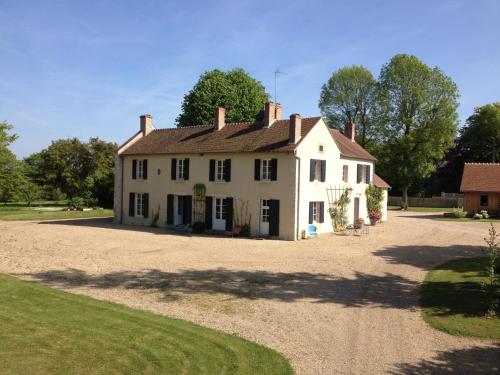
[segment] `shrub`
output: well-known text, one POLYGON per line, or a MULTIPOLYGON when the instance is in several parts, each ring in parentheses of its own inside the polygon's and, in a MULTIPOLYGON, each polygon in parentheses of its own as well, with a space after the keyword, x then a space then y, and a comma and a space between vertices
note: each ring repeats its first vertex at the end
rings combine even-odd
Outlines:
POLYGON ((486 250, 488 258, 488 265, 486 271, 488 278, 488 283, 483 286, 488 296, 488 308, 487 315, 492 316, 496 315, 500 306, 500 276, 497 272, 500 264, 500 252, 498 239, 500 238, 500 234, 497 233, 495 228, 492 223, 489 232, 489 236, 484 239, 487 245, 485 250, 486 250))
POLYGON ((195 233, 201 233, 205 232, 206 228, 206 224, 203 222, 194 222, 192 226, 192 232, 195 233))
POLYGON ((481 215, 483 219, 488 219, 489 217, 489 215, 487 211, 485 210, 481 210, 480 212, 480 216, 481 215))
POLYGON ((477 220, 479 220, 483 218, 483 216, 479 213, 475 213, 477 214, 474 214, 473 218, 477 220))
POLYGON ((75 197, 69 200, 69 207, 72 209, 77 210, 81 210, 83 209, 85 205, 85 201, 83 198, 79 197, 75 197))
POLYGON ((456 218, 465 218, 467 216, 467 212, 465 211, 464 211, 462 207, 458 207, 460 208, 454 208, 452 211, 453 216, 456 218))
POLYGON ((367 201, 366 199, 367 208, 368 212, 380 212, 382 208, 383 193, 384 195, 383 189, 380 188, 370 184, 371 185, 368 185, 365 192, 367 201))
POLYGON ((251 228, 249 224, 246 224, 242 225, 239 235, 241 237, 250 237, 251 232, 251 228))

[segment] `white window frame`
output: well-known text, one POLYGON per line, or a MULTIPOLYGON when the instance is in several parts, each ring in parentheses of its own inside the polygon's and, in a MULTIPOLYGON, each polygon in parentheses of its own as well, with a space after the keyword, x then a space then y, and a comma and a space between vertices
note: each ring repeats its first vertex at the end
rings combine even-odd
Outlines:
POLYGON ((261 222, 265 222, 269 223, 270 211, 269 200, 263 198, 262 203, 261 218, 261 222))
POLYGON ((272 163, 271 159, 262 159, 261 162, 261 169, 260 167, 261 177, 260 175, 261 180, 266 181, 271 181, 272 169, 272 163))
POLYGON ((313 223, 317 223, 320 222, 316 219, 318 219, 318 202, 312 202, 313 204, 312 209, 313 223))
POLYGON ((137 160, 136 169, 136 178, 140 180, 144 179, 143 178, 144 167, 143 166, 143 160, 137 160))
POLYGON ((226 209, 225 205, 224 198, 215 198, 215 219, 218 220, 225 220, 226 218, 226 209))
POLYGON ((144 213, 144 194, 142 193, 135 193, 135 216, 142 217, 143 217, 144 213))
POLYGON ((177 159, 176 164, 176 176, 177 180, 184 180, 185 174, 185 160, 183 159, 177 159))
POLYGON ((226 166, 225 167, 225 162, 222 158, 221 160, 216 160, 215 169, 215 181, 220 182, 224 182, 224 174, 226 166))

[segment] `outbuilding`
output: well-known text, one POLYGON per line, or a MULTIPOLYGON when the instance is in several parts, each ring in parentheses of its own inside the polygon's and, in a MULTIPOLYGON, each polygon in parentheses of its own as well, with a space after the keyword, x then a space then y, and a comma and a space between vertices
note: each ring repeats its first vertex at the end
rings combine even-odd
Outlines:
POLYGON ((486 210, 491 215, 498 215, 500 211, 500 163, 465 163, 460 189, 464 194, 464 209, 470 215, 486 210))

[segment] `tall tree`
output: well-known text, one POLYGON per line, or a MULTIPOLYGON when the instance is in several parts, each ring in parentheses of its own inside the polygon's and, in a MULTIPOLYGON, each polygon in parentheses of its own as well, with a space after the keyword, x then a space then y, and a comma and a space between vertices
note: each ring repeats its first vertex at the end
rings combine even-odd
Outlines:
POLYGON ((477 107, 474 112, 467 120, 466 125, 461 131, 461 136, 459 142, 465 161, 472 162, 490 162, 494 163, 500 161, 500 102, 477 107))
POLYGON ((376 101, 376 81, 370 71, 362 66, 354 65, 342 68, 333 73, 327 83, 323 85, 321 92, 319 103, 319 107, 328 125, 342 130, 347 122, 354 122, 360 126, 360 130, 357 134, 356 139, 362 146, 366 146, 368 141, 375 138, 378 133, 375 125, 376 101))
POLYGON ((428 177, 436 168, 438 162, 442 160, 447 150, 453 146, 456 133, 458 118, 457 112, 458 102, 458 89, 454 82, 437 67, 431 68, 414 56, 401 54, 393 57, 387 64, 383 66, 380 74, 378 94, 382 105, 385 144, 381 149, 378 156, 379 160, 378 168, 382 171, 383 175, 399 185, 403 194, 403 201, 407 204, 408 188, 418 179, 428 177))
POLYGON ((19 171, 19 166, 16 157, 9 148, 9 145, 17 139, 17 134, 11 134, 13 126, 3 121, 0 125, 0 201, 5 202, 9 201, 14 197, 17 178, 19 171))
POLYGON ((181 114, 177 117, 177 123, 178 127, 205 124, 209 124, 213 122, 214 110, 215 106, 222 106, 226 108, 226 121, 233 122, 254 121, 256 117, 262 109, 269 96, 265 91, 264 86, 258 81, 251 77, 243 69, 236 69, 226 72, 216 69, 202 74, 195 85, 184 97, 181 114))

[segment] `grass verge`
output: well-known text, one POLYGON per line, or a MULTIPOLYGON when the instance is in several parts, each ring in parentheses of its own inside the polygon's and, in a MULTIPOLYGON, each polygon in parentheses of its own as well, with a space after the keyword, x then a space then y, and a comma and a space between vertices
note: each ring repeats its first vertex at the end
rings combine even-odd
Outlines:
MULTIPOLYGON (((453 208, 445 208, 425 207, 409 207, 407 211, 414 212, 452 212, 453 208)), ((396 206, 388 206, 388 210, 395 211, 400 211, 402 207, 396 206)))
POLYGON ((169 318, 111 303, 52 289, 41 284, 25 282, 0 273, 0 354, 1 372, 12 374, 216 374, 293 374, 292 370, 287 360, 275 351, 241 338, 199 326, 185 321, 169 318))
POLYGON ((487 261, 487 257, 481 258, 469 258, 454 260, 446 263, 429 272, 421 288, 421 302, 424 320, 433 327, 454 335, 467 336, 500 340, 500 317, 487 318, 484 314, 488 308, 486 296, 480 285, 487 280, 485 272, 487 261))
POLYGON ((469 217, 462 218, 448 217, 436 217, 431 219, 441 221, 463 222, 468 222, 487 223, 491 223, 500 222, 500 219, 496 218, 482 219, 476 219, 469 217))
POLYGON ((109 209, 102 209, 87 211, 63 211, 63 207, 52 207, 48 206, 42 207, 31 207, 21 206, 8 205, 4 206, 0 206, 0 220, 51 220, 72 219, 98 217, 113 217, 113 210, 109 209))

